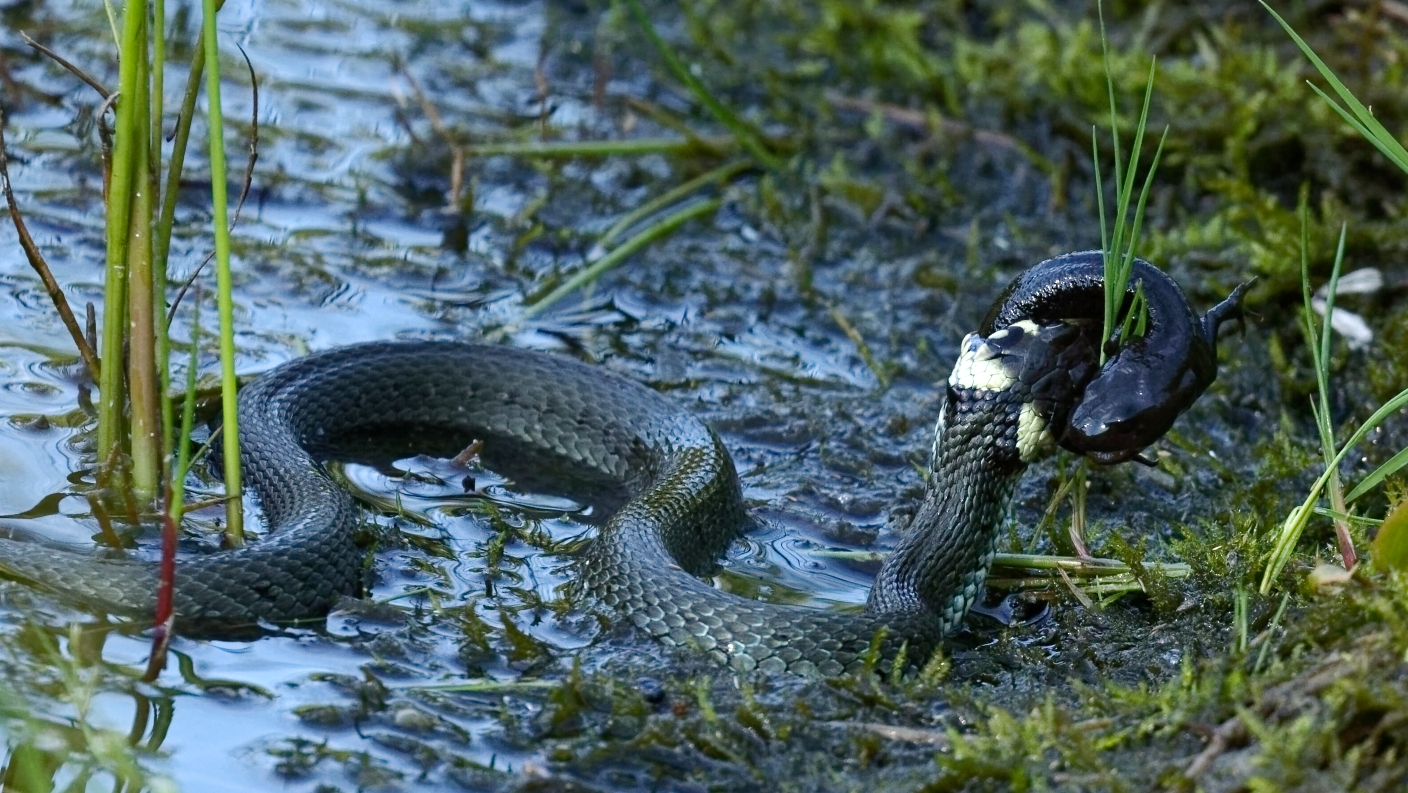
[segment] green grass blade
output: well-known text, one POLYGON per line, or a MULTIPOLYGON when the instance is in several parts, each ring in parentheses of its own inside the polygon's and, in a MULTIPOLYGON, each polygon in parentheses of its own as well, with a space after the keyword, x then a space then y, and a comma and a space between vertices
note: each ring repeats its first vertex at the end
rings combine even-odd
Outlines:
POLYGON ((1133 313, 1137 315, 1138 319, 1134 329, 1134 338, 1141 338, 1145 336, 1147 332, 1148 318, 1148 301, 1144 294, 1141 281, 1137 286, 1135 295, 1137 308, 1133 313))
MULTIPOLYGON (((133 146, 133 173, 126 252, 128 285, 126 357, 127 373, 130 468, 132 493, 138 503, 145 506, 155 500, 161 493, 162 446, 161 407, 163 393, 159 384, 157 326, 165 317, 157 308, 151 238, 153 203, 152 152, 150 148, 150 101, 148 63, 143 56, 139 61, 136 89, 130 96, 136 116, 133 146)), ((143 34, 139 36, 139 53, 145 57, 146 39, 144 26, 143 34)))
POLYGON ((1307 346, 1312 356, 1312 363, 1318 374, 1320 369, 1319 356, 1319 347, 1314 342, 1316 335, 1316 323, 1312 303, 1312 293, 1310 287, 1309 264, 1308 196, 1307 185, 1303 185, 1298 206, 1298 211, 1301 227, 1301 275, 1303 299, 1303 320, 1307 346))
MULTIPOLYGON (((169 479, 173 458, 174 409, 170 398, 169 339, 166 319, 167 270, 164 251, 158 257, 157 234, 152 234, 151 239, 153 275, 153 297, 156 349, 156 364, 161 414, 161 455, 166 475, 169 479)), ((153 47, 151 74, 151 137, 150 141, 152 201, 159 219, 161 203, 161 154, 163 146, 164 104, 164 78, 166 55, 165 16, 165 0, 154 0, 152 21, 149 33, 153 47)))
POLYGON ((153 162, 158 166, 153 169, 154 178, 159 177, 159 165, 163 134, 164 92, 164 77, 166 54, 165 27, 165 0, 153 0, 151 28, 148 35, 152 43, 151 84, 151 137, 150 146, 153 153, 153 162))
POLYGON ((103 4, 107 19, 116 44, 121 48, 123 39, 119 31, 119 27, 116 14, 116 10, 113 4, 112 0, 104 0, 103 4))
POLYGON ((1334 73, 1282 17, 1263 0, 1261 4, 1275 19, 1350 110, 1354 118, 1317 88, 1316 91, 1386 156, 1402 170, 1408 173, 1408 151, 1372 114, 1337 77, 1334 73))
POLYGON ((1141 190, 1128 240, 1127 251, 1119 273, 1120 294, 1122 295, 1132 273, 1135 256, 1142 229, 1142 225, 1153 180, 1159 164, 1169 128, 1165 127, 1141 190))
POLYGON ((1117 107, 1113 82, 1113 73, 1110 63, 1107 33, 1103 12, 1103 0, 1097 0, 1097 12, 1099 21, 1103 66, 1106 78, 1110 113, 1110 126, 1113 140, 1114 160, 1114 181, 1117 191, 1123 180, 1120 152, 1121 148, 1119 139, 1118 126, 1117 107))
POLYGON ((1341 118, 1368 141, 1404 173, 1408 173, 1408 160, 1398 153, 1403 148, 1374 117, 1369 117, 1374 125, 1365 125, 1352 115, 1313 83, 1307 81, 1307 85, 1338 113, 1341 118), (1398 146, 1396 152, 1394 146, 1398 146))
POLYGON ((1096 188, 1097 206, 1099 217, 1101 245, 1102 252, 1109 250, 1106 214, 1104 199, 1104 186, 1100 166, 1098 139, 1096 127, 1092 124, 1092 160, 1094 168, 1094 179, 1096 188))
POLYGON ((1327 369, 1331 351, 1332 335, 1332 320, 1339 278, 1341 273, 1345 252, 1347 232, 1347 223, 1343 223, 1338 241, 1337 249, 1330 280, 1327 287, 1326 306, 1321 334, 1319 359, 1322 364, 1322 369, 1327 369))
POLYGON ((1283 596, 1265 633, 1266 638, 1259 650, 1252 670, 1254 675, 1259 673, 1266 659, 1269 650, 1272 645, 1272 639, 1290 600, 1291 592, 1287 591, 1283 596))
POLYGON ((769 151, 752 128, 712 95, 699 79, 686 68, 673 51, 659 36, 650 19, 637 0, 626 0, 627 5, 638 24, 674 74, 719 121, 724 124, 737 139, 740 145, 746 150, 762 165, 771 170, 779 170, 784 163, 769 151))
POLYGON ((156 265, 165 271, 167 265, 170 241, 174 225, 174 216, 179 194, 179 187, 184 165, 184 161, 197 102, 205 58, 204 49, 199 48, 193 53, 188 75, 186 88, 173 139, 173 149, 167 172, 166 188, 162 197, 162 205, 153 242, 156 265))
POLYGON ((176 442, 176 460, 171 477, 168 512, 174 525, 179 529, 184 509, 185 487, 184 483, 191 464, 190 440, 194 422, 194 410, 199 359, 201 293, 198 287, 193 302, 190 347, 182 406, 181 424, 176 442))
POLYGON ((524 311, 523 319, 533 319, 559 300, 584 285, 593 281, 605 272, 621 263, 631 255, 658 239, 668 235, 680 226, 692 219, 713 213, 721 204, 720 199, 712 199, 690 205, 668 216, 632 237, 589 266, 580 271, 524 311))
POLYGON ((1309 276, 1309 244, 1308 185, 1304 185, 1300 193, 1297 210, 1301 226, 1300 244, 1301 280, 1303 304, 1303 331, 1317 381, 1318 400, 1311 398, 1311 407, 1320 439, 1324 464, 1328 467, 1334 455, 1333 430, 1329 423, 1328 392, 1328 371, 1321 354, 1321 346, 1317 341, 1318 334, 1309 276))
POLYGON ((1332 477, 1338 466, 1353 448, 1386 418, 1408 404, 1408 389, 1405 389, 1380 407, 1346 442, 1313 485, 1304 502, 1291 513, 1283 523, 1276 544, 1268 558, 1268 566, 1264 572, 1260 588, 1262 594, 1268 593, 1272 583, 1289 560, 1291 553, 1303 530, 1323 489, 1332 477))
MULTIPOLYGON (((1319 405, 1315 413, 1316 421, 1322 447, 1322 451, 1327 467, 1334 454, 1334 432, 1330 417, 1329 372, 1332 344, 1332 320, 1337 289, 1344 258, 1347 229, 1347 224, 1343 224, 1331 275, 1327 288, 1326 306, 1317 341, 1312 306, 1306 305, 1310 313, 1307 326, 1309 333, 1307 340, 1312 350, 1313 365, 1316 373, 1319 405)), ((1308 279, 1303 285, 1303 295, 1309 294, 1308 279)), ((1332 483, 1332 491, 1338 486, 1332 483)))
POLYGON ((1345 500, 1349 503, 1354 501, 1382 482, 1387 477, 1396 473, 1408 464, 1408 448, 1404 448, 1369 475, 1348 493, 1345 500))
POLYGON ((750 163, 745 159, 732 161, 689 180, 648 201, 625 215, 619 220, 599 238, 598 243, 604 246, 610 246, 617 238, 643 219, 686 198, 706 186, 725 183, 735 176, 751 167, 750 163))
MULTIPOLYGON (((1129 239, 1134 232, 1127 229, 1129 208, 1137 175, 1137 167, 1146 131, 1148 114, 1154 81, 1156 61, 1151 61, 1149 76, 1146 85, 1146 91, 1130 155, 1124 175, 1124 181, 1119 187, 1119 204, 1117 208, 1115 253, 1117 265, 1116 274, 1116 294, 1122 303, 1127 280, 1127 271, 1132 265, 1133 247, 1129 239), (1121 264, 1119 256, 1127 249, 1128 253, 1121 264)), ((1153 179, 1151 170, 1147 179, 1153 179)))
POLYGON ((1141 107, 1140 115, 1136 128, 1134 142, 1124 175, 1121 199, 1126 207, 1132 194, 1137 175, 1135 172, 1137 168, 1138 158, 1147 128, 1148 115, 1152 99, 1152 92, 1155 80, 1157 63, 1156 59, 1151 59, 1148 76, 1146 82, 1146 90, 1141 107))
MULTIPOLYGON (((1130 325, 1127 321, 1121 325, 1120 309, 1124 302, 1136 255, 1148 198, 1167 138, 1168 126, 1164 129, 1156 153, 1146 174, 1132 220, 1128 216, 1133 190, 1137 177, 1137 165, 1146 131, 1156 73, 1156 61, 1151 61, 1144 98, 1123 184, 1117 185, 1119 203, 1115 220, 1115 229, 1110 246, 1104 254, 1105 286, 1105 312, 1104 339, 1117 338, 1122 342, 1130 325)), ((1136 324, 1142 326, 1143 318, 1138 318, 1136 324)), ((1131 312, 1137 307, 1132 302, 1131 312)), ((1102 348, 1102 364, 1105 356, 1102 348)))

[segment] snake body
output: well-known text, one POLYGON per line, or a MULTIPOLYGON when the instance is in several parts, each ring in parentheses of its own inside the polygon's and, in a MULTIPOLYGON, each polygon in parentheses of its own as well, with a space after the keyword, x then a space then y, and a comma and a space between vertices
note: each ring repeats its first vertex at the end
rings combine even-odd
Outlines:
MULTIPOLYGON (((315 618, 360 589, 363 556, 352 541, 359 513, 350 495, 332 481, 319 463, 371 437, 434 437, 451 454, 473 439, 484 441, 486 455, 544 461, 620 495, 620 506, 578 561, 574 584, 587 601, 668 645, 695 649, 737 669, 834 674, 856 665, 877 634, 888 657, 905 645, 910 659, 922 659, 958 623, 979 595, 994 553, 996 529, 1020 472, 1063 433, 1088 381, 1118 374, 1109 366, 1097 372, 1098 339, 1084 307, 1000 314, 966 339, 947 386, 934 439, 924 499, 906 536, 881 570, 861 613, 763 604, 721 592, 700 579, 746 523, 739 483, 725 447, 709 428, 662 395, 619 375, 560 356, 503 347, 449 342, 371 343, 319 353, 277 367, 240 392, 241 462, 270 527, 267 536, 244 547, 185 559, 178 568, 175 604, 180 623, 204 628, 315 618)), ((102 610, 150 618, 156 590, 156 565, 122 558, 97 558, 36 543, 0 538, 0 571, 102 610)))

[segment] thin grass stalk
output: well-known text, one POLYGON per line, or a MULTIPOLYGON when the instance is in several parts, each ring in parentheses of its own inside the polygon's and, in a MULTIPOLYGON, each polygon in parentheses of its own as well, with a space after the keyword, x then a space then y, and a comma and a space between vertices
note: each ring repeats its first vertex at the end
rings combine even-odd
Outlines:
POLYGON ((119 29, 116 10, 113 4, 112 0, 102 0, 111 31, 114 37, 115 44, 121 49, 123 40, 122 34, 119 33, 119 29))
POLYGON ((191 435, 193 431, 197 376, 199 365, 199 346, 201 333, 200 318, 201 293, 197 287, 192 310, 190 348, 186 374, 180 425, 176 441, 176 458, 171 479, 171 494, 168 500, 168 512, 174 525, 179 527, 183 517, 185 504, 184 482, 191 465, 191 435))
POLYGON ((1136 290, 1131 303, 1130 311, 1126 314, 1118 331, 1118 338, 1123 339, 1129 337, 1130 332, 1136 328, 1136 319, 1144 306, 1145 298, 1143 294, 1142 281, 1136 285, 1136 290))
MULTIPOLYGON (((1319 352, 1314 358, 1320 402, 1317 419, 1321 439, 1322 453, 1328 463, 1334 452, 1334 434, 1330 416, 1329 373, 1332 345, 1332 320, 1339 281, 1344 259, 1348 224, 1342 224, 1330 280, 1327 287, 1326 308, 1319 341, 1319 352)), ((1344 566, 1351 570, 1357 563, 1358 559, 1347 520, 1337 518, 1332 521, 1344 566)), ((1330 468, 1330 477, 1326 485, 1332 509, 1342 515, 1349 511, 1337 468, 1330 468)), ((1308 210, 1306 215, 1302 216, 1303 242, 1308 235, 1308 210)), ((1313 321, 1307 328, 1310 343, 1315 344, 1313 321)), ((1302 271, 1308 287, 1308 269, 1302 271)), ((1303 249, 1303 260, 1308 256, 1303 249)))
MULTIPOLYGON (((1147 123, 1147 116, 1152 93, 1156 64, 1156 60, 1151 60, 1149 76, 1146 85, 1146 91, 1129 159, 1125 166, 1122 180, 1117 181, 1117 200, 1114 241, 1112 253, 1118 255, 1126 246, 1128 216, 1138 164, 1147 123)), ((1114 271, 1118 277, 1121 268, 1116 258, 1114 271)))
POLYGON ((1071 511, 1068 535, 1077 558, 1091 558, 1085 539, 1087 532, 1087 512, 1086 507, 1088 488, 1088 463, 1086 457, 1079 457, 1074 467, 1076 472, 1076 481, 1071 493, 1071 511))
POLYGON ((168 262, 170 242, 174 226, 174 217, 186 152, 196 107, 205 59, 204 48, 197 48, 192 57, 185 91, 173 138, 172 152, 167 171, 166 185, 162 198, 162 206, 154 239, 154 261, 165 271, 168 262))
POLYGON ((1097 0, 1097 13, 1099 21, 1103 65, 1105 73, 1110 114, 1110 126, 1112 135, 1114 166, 1114 181, 1117 191, 1119 186, 1123 181, 1123 174, 1120 153, 1121 148, 1119 139, 1117 106, 1113 81, 1113 72, 1110 61, 1107 32, 1103 12, 1103 0, 1097 0))
POLYGON ((874 356, 870 347, 862 335, 845 316, 838 307, 833 305, 828 309, 833 319, 856 348, 858 353, 864 362, 876 377, 878 382, 882 389, 888 389, 891 383, 889 375, 874 356))
MULTIPOLYGON (((152 19, 148 32, 148 37, 151 41, 152 57, 150 69, 151 100, 150 104, 151 122, 151 133, 150 148, 156 154, 153 158, 153 162, 159 165, 163 141, 164 87, 164 72, 166 57, 165 24, 165 0, 153 0, 152 11, 152 19)), ((159 166, 153 169, 154 177, 159 174, 159 166)))
MULTIPOLYGON (((1166 126, 1153 162, 1146 176, 1131 226, 1129 215, 1139 158, 1147 126, 1156 72, 1156 60, 1151 60, 1142 106, 1128 163, 1122 162, 1118 122, 1118 113, 1102 2, 1097 2, 1103 63, 1105 71, 1114 159, 1114 184, 1117 202, 1113 229, 1107 223, 1104 204, 1104 184, 1099 171, 1098 135, 1092 128, 1092 152, 1096 176, 1097 203, 1100 216, 1102 261, 1105 289, 1104 321, 1100 360, 1102 365, 1123 340, 1129 327, 1141 327, 1145 324, 1142 315, 1132 326, 1127 322, 1121 328, 1121 312, 1137 249, 1144 212, 1168 131, 1166 126)), ((1132 313, 1138 307, 1131 304, 1132 313)))
MULTIPOLYGON (((151 244, 153 268, 152 294, 154 331, 156 342, 156 367, 160 389, 161 429, 161 458, 165 469, 169 472, 172 459, 174 411, 170 397, 169 342, 165 313, 167 286, 166 258, 164 253, 159 259, 156 255, 155 226, 147 225, 152 231, 151 244)), ((150 111, 151 117, 151 134, 149 149, 151 153, 150 184, 153 206, 162 206, 161 181, 161 154, 163 150, 164 108, 164 76, 166 57, 165 18, 165 0, 154 0, 152 20, 147 36, 152 40, 151 93, 150 111)))
MULTIPOLYGON (((160 314, 155 307, 151 239, 153 204, 149 136, 141 133, 134 142, 134 171, 127 251, 128 267, 128 375, 132 485, 136 499, 143 505, 153 502, 160 491, 162 460, 161 408, 162 394, 158 381, 156 327, 160 314)), ((150 104, 145 58, 138 65, 139 76, 135 93, 130 94, 136 117, 135 128, 146 133, 150 104)), ((139 36, 140 53, 145 54, 145 36, 139 36)))
POLYGON ((1101 361, 1107 357, 1107 347, 1120 322, 1119 311, 1123 305, 1129 277, 1132 270, 1145 207, 1167 132, 1167 127, 1145 181, 1131 226, 1129 214, 1139 159, 1145 135, 1156 70, 1156 61, 1151 61, 1144 99, 1131 151, 1122 182, 1117 182, 1117 206, 1111 245, 1102 255, 1105 272, 1105 319, 1101 361))
POLYGON ((223 134, 215 0, 203 0, 203 45, 206 63, 206 87, 208 102, 209 157, 211 173, 213 216, 217 270, 217 295, 220 324, 220 344, 222 379, 222 421, 224 429, 224 474, 226 486, 226 536, 231 545, 243 545, 242 480, 237 409, 232 286, 228 217, 227 170, 223 134))
POLYGON ((1373 115, 1372 111, 1362 104, 1313 50, 1278 13, 1262 0, 1262 4, 1292 39, 1349 109, 1347 110, 1312 83, 1310 87, 1348 123, 1401 170, 1408 174, 1408 150, 1373 115))
POLYGON ((1102 266, 1105 261, 1104 251, 1110 250, 1104 195, 1104 184, 1100 166, 1097 128, 1092 124, 1092 159, 1096 192, 1102 255, 1102 266))
POLYGON ((1235 638, 1233 651, 1240 655, 1245 655, 1250 638, 1249 631, 1249 593, 1245 586, 1239 584, 1235 590, 1234 616, 1235 638))
MULTIPOLYGON (((1119 279, 1126 284, 1132 272, 1138 244, 1142 230, 1142 225, 1153 180, 1160 162, 1168 130, 1165 126, 1149 169, 1146 173, 1129 231, 1123 260, 1119 269, 1119 279)), ((1136 152, 1146 129, 1148 107, 1147 98, 1136 139, 1136 152)), ((1132 189, 1135 174, 1131 168, 1129 182, 1132 189)), ((1152 73, 1149 88, 1152 88, 1152 73)))
POLYGON ((667 236, 680 226, 692 219, 713 213, 721 204, 720 200, 712 199, 690 205, 666 217, 635 235, 589 266, 581 270, 524 311, 523 319, 531 319, 543 313, 547 308, 585 284, 592 282, 602 274, 621 263, 631 255, 658 239, 667 236))
MULTIPOLYGON (((1330 420, 1329 377, 1328 370, 1332 338, 1332 321, 1336 293, 1344 257, 1347 225, 1342 227, 1331 275, 1327 290, 1326 317, 1318 334, 1310 287, 1309 258, 1309 215, 1308 185, 1302 187, 1298 204, 1298 214, 1301 224, 1300 255, 1303 307, 1303 330, 1317 381, 1318 403, 1312 398, 1311 405, 1320 441, 1323 459, 1329 477, 1327 485, 1334 511, 1343 514, 1347 509, 1337 469, 1330 467, 1335 452, 1334 431, 1330 420)), ((1338 519, 1333 521, 1346 568, 1351 567, 1358 558, 1354 551, 1347 521, 1338 519)))
POLYGON ((102 355, 109 358, 110 366, 103 367, 100 385, 101 399, 99 409, 98 450, 102 477, 108 485, 121 483, 110 481, 118 475, 111 464, 119 453, 125 396, 121 360, 126 322, 128 276, 127 269, 127 248, 130 225, 133 180, 140 177, 134 172, 139 129, 144 143, 148 134, 145 125, 138 127, 139 108, 136 99, 140 68, 146 54, 139 44, 147 10, 145 0, 135 0, 125 9, 120 47, 119 86, 120 98, 116 107, 116 136, 107 195, 107 248, 102 355))
POLYGON ((1291 594, 1289 591, 1284 594, 1270 623, 1263 634, 1265 638, 1259 650, 1252 670, 1253 674, 1260 673, 1272 643, 1272 639, 1280 623, 1290 599, 1291 594))
MULTIPOLYGON (((1109 339, 1118 306, 1111 306, 1115 299, 1122 301, 1122 294, 1117 299, 1113 286, 1116 276, 1113 250, 1118 250, 1119 240, 1122 235, 1123 225, 1118 215, 1110 240, 1106 241, 1103 208, 1103 182, 1097 181, 1097 190, 1101 193, 1100 197, 1102 233, 1102 260, 1105 289, 1105 305, 1103 329, 1105 335, 1101 338, 1100 361, 1102 366, 1107 357, 1105 346, 1109 339)), ((1124 180, 1121 159, 1121 148, 1118 130, 1118 116, 1106 28, 1103 13, 1103 0, 1097 0, 1097 14, 1099 19, 1103 66, 1106 78, 1112 140, 1113 172, 1114 186, 1117 200, 1124 180)))
POLYGON ((1408 447, 1396 454, 1353 488, 1345 497, 1346 504, 1353 502, 1379 484, 1388 476, 1396 472, 1408 464, 1408 447))
POLYGON ((466 147, 466 154, 479 157, 498 156, 540 157, 544 158, 597 157, 620 155, 630 156, 656 153, 665 154, 685 154, 703 149, 712 153, 738 148, 738 141, 731 136, 690 139, 658 138, 643 138, 624 140, 521 142, 488 143, 466 147))
POLYGON ((1405 389, 1380 407, 1359 429, 1354 432, 1313 485, 1302 504, 1294 508, 1283 523, 1276 543, 1268 557, 1268 566, 1264 572, 1259 591, 1263 594, 1269 593, 1272 583, 1289 560, 1295 545, 1314 511, 1314 507, 1333 472, 1354 447, 1389 416, 1408 404, 1408 389, 1405 389))
MULTIPOLYGON (((1116 284, 1121 303, 1132 273, 1148 199, 1166 140, 1168 129, 1167 125, 1163 132, 1140 193, 1128 238, 1125 256, 1118 272, 1116 284)), ((1147 118, 1141 117, 1138 138, 1142 138, 1147 118)), ((1135 306, 1131 305, 1131 314, 1135 314, 1135 306)), ((1144 111, 1147 115, 1147 96, 1144 111)), ((1152 88, 1152 80, 1148 86, 1152 88)), ((1131 170, 1131 184, 1133 174, 1131 170)))
POLYGON ((751 163, 746 160, 733 160, 683 183, 650 200, 623 216, 599 238, 598 244, 608 248, 617 238, 643 219, 684 199, 706 186, 726 183, 733 177, 751 167, 751 163))
POLYGON ((716 98, 690 70, 686 68, 673 51, 659 36, 650 19, 637 0, 626 0, 627 5, 641 28, 674 74, 695 96, 735 137, 740 145, 746 150, 762 165, 771 170, 779 170, 784 163, 770 152, 753 129, 716 98))

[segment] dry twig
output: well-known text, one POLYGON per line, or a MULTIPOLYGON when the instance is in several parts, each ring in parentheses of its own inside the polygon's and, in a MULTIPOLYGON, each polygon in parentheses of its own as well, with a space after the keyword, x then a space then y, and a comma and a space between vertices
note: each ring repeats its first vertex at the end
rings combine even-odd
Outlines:
POLYGON ((48 48, 35 41, 24 32, 20 32, 21 38, 31 47, 52 59, 83 82, 91 87, 102 96, 103 100, 111 100, 113 93, 82 69, 48 48))
POLYGON ((31 266, 40 277, 49 296, 76 345, 87 367, 89 375, 95 383, 99 380, 100 363, 94 350, 87 342, 62 290, 53 276, 42 254, 33 240, 21 215, 13 193, 8 170, 8 155, 4 138, 4 127, 6 123, 4 112, 0 108, 0 178, 3 182, 3 190, 20 243, 31 266))

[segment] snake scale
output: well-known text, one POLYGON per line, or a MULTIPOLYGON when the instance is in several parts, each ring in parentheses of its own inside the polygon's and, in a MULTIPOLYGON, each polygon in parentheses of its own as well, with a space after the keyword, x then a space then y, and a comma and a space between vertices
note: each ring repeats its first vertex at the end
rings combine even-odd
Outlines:
MULTIPOLYGON (((1218 324, 1238 312, 1242 289, 1199 320, 1171 278, 1139 261, 1128 294, 1141 282, 1150 307, 1147 333, 1097 366, 1103 268, 1098 251, 1049 259, 1022 274, 999 299, 978 333, 968 335, 946 386, 925 483, 926 492, 910 528, 879 573, 862 613, 764 604, 719 591, 701 579, 746 523, 740 486, 727 451, 712 430, 664 396, 605 369, 547 353, 455 342, 370 343, 319 353, 279 366, 242 390, 239 401, 242 463, 271 530, 249 546, 182 559, 177 575, 176 608, 181 624, 205 628, 315 618, 361 588, 363 554, 352 541, 359 509, 319 464, 359 437, 430 434, 450 444, 483 439, 487 452, 548 461, 624 494, 619 508, 578 560, 574 583, 589 602, 668 645, 697 650, 741 670, 834 674, 854 666, 879 631, 888 657, 906 645, 909 659, 923 659, 961 620, 980 594, 995 551, 996 530, 1021 472, 1056 441, 1109 463, 1130 457, 1158 437, 1216 376, 1215 339, 1218 324)), ((150 619, 156 590, 156 565, 0 537, 0 572, 98 609, 150 619)))

